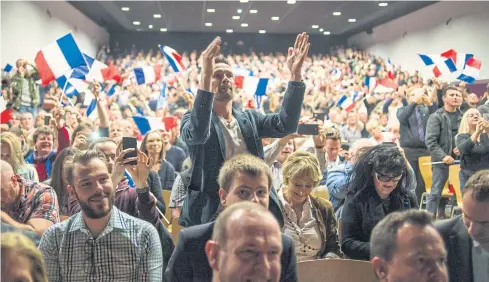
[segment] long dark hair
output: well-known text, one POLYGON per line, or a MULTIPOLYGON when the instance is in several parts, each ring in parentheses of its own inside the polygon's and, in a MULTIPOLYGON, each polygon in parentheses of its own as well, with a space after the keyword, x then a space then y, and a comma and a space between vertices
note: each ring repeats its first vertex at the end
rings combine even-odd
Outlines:
POLYGON ((67 157, 72 157, 81 151, 75 148, 69 147, 64 149, 59 153, 54 162, 52 166, 51 179, 51 186, 56 193, 60 210, 63 211, 66 204, 65 201, 67 198, 67 194, 66 187, 64 187, 62 178, 63 172, 63 163, 67 157))
POLYGON ((363 192, 372 191, 375 189, 374 178, 376 173, 386 175, 384 174, 400 175, 402 172, 402 177, 397 186, 392 193, 399 193, 404 194, 408 192, 408 188, 411 184, 407 173, 408 173, 406 161, 400 151, 395 145, 384 143, 373 147, 363 154, 357 161, 350 176, 348 186, 348 193, 355 195, 363 192))
POLYGON ((161 132, 158 130, 152 130, 146 133, 140 146, 140 150, 144 153, 149 157, 149 154, 147 148, 147 140, 149 135, 153 133, 157 133, 162 143, 162 147, 159 155, 160 159, 160 162, 163 162, 165 159, 166 154, 163 142, 163 138, 161 136, 161 132))

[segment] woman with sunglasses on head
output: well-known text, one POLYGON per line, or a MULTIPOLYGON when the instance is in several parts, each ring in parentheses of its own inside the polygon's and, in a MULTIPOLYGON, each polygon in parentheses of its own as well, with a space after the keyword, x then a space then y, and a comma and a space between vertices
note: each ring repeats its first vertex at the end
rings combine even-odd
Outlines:
POLYGON ((419 207, 416 197, 410 188, 413 179, 408 176, 408 168, 402 152, 397 146, 391 143, 382 143, 367 151, 355 164, 349 181, 347 194, 341 215, 342 224, 341 247, 343 253, 351 259, 370 260, 370 249, 369 244, 371 232, 375 225, 387 215, 393 212, 411 209, 419 207))

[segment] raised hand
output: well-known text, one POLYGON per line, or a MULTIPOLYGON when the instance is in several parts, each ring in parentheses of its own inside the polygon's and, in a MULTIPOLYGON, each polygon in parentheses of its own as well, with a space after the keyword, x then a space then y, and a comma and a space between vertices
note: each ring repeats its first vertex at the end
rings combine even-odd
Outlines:
POLYGON ((201 73, 202 78, 201 80, 202 84, 201 88, 206 91, 211 91, 211 81, 213 73, 214 67, 214 58, 219 54, 221 41, 221 37, 216 37, 202 53, 202 75, 201 73))
POLYGON ((147 155, 140 150, 139 149, 137 153, 138 155, 137 159, 138 161, 137 165, 133 165, 128 167, 127 169, 133 178, 134 183, 136 187, 136 189, 141 188, 145 188, 147 185, 147 179, 152 166, 153 166, 153 159, 148 157, 147 155))
POLYGON ((101 88, 100 84, 96 81, 94 81, 93 84, 93 94, 96 100, 97 99, 98 99, 100 95, 101 89, 101 88))
POLYGON ((125 155, 135 150, 134 148, 130 148, 125 150, 122 150, 122 143, 120 143, 117 148, 116 157, 111 177, 111 178, 115 188, 116 187, 124 177, 124 175, 125 169, 131 166, 129 162, 135 161, 139 160, 137 159, 139 158, 135 157, 124 159, 125 155))
POLYGON ((298 35, 293 48, 289 47, 288 51, 287 62, 287 66, 291 74, 291 81, 301 81, 302 77, 301 76, 302 66, 305 59, 307 57, 310 46, 310 43, 308 43, 309 36, 305 32, 298 35))

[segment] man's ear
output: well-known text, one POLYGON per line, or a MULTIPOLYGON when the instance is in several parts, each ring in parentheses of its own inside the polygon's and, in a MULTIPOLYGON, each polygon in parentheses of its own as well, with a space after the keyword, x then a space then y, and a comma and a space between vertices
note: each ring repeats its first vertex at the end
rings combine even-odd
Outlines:
POLYGON ((228 206, 227 205, 226 201, 227 195, 228 194, 224 189, 220 188, 218 192, 221 204, 224 207, 228 206))
POLYGON ((386 281, 387 273, 387 267, 386 262, 382 259, 378 257, 374 257, 371 261, 372 265, 373 268, 377 277, 380 281, 386 281))
POLYGON ((219 271, 219 255, 220 247, 218 243, 212 240, 208 240, 205 246, 205 252, 208 259, 209 264, 212 269, 216 271, 219 271))

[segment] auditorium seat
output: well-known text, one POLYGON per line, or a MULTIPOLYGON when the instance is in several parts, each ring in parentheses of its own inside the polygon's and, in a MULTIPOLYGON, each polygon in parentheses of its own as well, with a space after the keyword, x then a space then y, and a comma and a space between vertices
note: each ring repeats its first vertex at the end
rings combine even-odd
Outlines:
POLYGON ((462 193, 460 183, 460 179, 459 174, 460 170, 460 166, 459 164, 457 165, 451 165, 449 168, 449 181, 453 188, 455 193, 457 206, 452 209, 451 216, 452 217, 459 213, 459 212, 462 208, 462 193))
POLYGON ((167 219, 171 219, 171 211, 169 206, 171 195, 171 191, 167 190, 162 190, 163 199, 165 203, 166 208, 164 212, 165 216, 167 219))
POLYGON ((300 282, 321 282, 325 281, 346 282, 356 282, 360 281, 365 282, 371 282, 378 281, 370 262, 366 261, 362 261, 342 259, 323 259, 319 260, 314 260, 299 262, 298 265, 298 277, 300 282))
MULTIPOLYGON (((418 159, 418 163, 420 170, 422 176, 425 183, 425 188, 426 192, 423 193, 421 197, 419 205, 420 209, 424 209, 425 207, 426 196, 430 193, 431 188, 432 184, 432 173, 431 156, 423 156, 418 159)), ((449 191, 449 184, 448 186, 449 181, 447 180, 444 187, 442 194, 443 199, 444 198, 450 198, 454 195, 449 191)))

